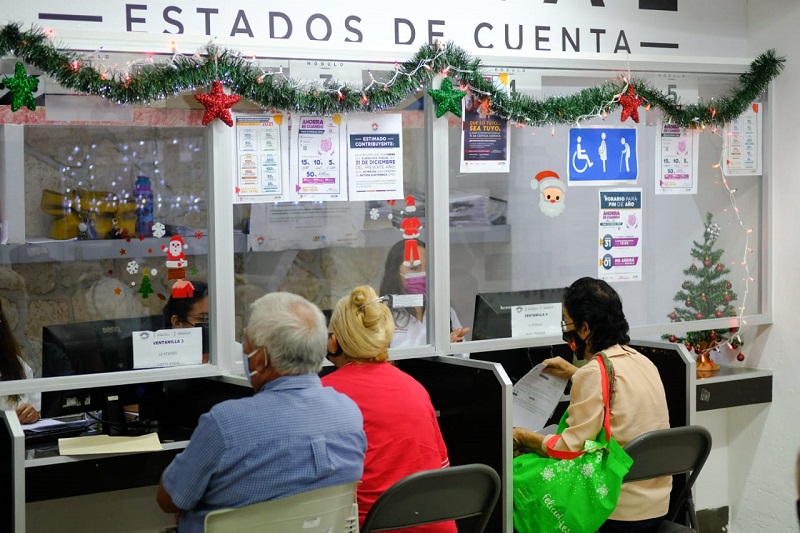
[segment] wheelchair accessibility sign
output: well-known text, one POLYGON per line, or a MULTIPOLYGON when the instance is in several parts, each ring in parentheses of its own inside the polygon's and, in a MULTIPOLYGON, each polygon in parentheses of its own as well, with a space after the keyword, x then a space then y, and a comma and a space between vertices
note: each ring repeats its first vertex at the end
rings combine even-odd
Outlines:
POLYGON ((571 185, 588 185, 627 182, 635 182, 638 174, 637 141, 637 128, 571 128, 569 134, 569 147, 568 180, 571 185))

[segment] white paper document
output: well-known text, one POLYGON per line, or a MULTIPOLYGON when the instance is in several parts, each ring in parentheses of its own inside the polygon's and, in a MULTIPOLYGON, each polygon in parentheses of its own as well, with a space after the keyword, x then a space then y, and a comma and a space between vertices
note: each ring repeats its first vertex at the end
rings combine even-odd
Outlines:
POLYGON ((524 427, 536 431, 542 429, 554 411, 564 392, 568 379, 542 372, 547 366, 543 364, 538 364, 517 382, 512 388, 513 400, 513 426, 518 427, 524 427))

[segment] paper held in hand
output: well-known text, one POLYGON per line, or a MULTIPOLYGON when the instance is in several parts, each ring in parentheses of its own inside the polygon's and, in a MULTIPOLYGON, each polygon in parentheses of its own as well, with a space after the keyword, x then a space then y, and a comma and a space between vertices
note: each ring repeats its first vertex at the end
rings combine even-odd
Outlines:
POLYGON ((552 415, 564 392, 568 379, 543 372, 547 365, 543 364, 539 364, 526 374, 512 388, 513 400, 513 426, 518 427, 524 427, 536 431, 541 430, 552 415))

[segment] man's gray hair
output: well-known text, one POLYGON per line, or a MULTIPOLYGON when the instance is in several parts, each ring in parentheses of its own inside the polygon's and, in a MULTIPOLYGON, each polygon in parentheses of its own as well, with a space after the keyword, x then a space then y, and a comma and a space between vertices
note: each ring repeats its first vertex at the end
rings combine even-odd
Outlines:
POLYGON ((251 314, 246 331, 247 337, 254 348, 265 348, 269 354, 270 362, 278 372, 284 375, 293 375, 320 372, 327 349, 327 329, 324 315, 318 307, 302 297, 291 293, 283 292, 276 292, 262 296, 251 305, 251 314))

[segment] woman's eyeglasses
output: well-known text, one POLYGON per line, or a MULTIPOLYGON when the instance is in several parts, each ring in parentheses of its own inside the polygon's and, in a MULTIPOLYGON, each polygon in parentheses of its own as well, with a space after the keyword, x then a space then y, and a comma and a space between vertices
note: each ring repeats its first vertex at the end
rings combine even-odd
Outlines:
POLYGON ((205 313, 206 314, 192 315, 187 315, 187 319, 188 318, 194 319, 197 322, 202 322, 206 323, 208 322, 210 317, 209 314, 205 313))
POLYGON ((569 331, 567 328, 569 326, 575 325, 575 323, 573 322, 568 323, 563 320, 561 320, 561 328, 563 333, 565 333, 569 331))

